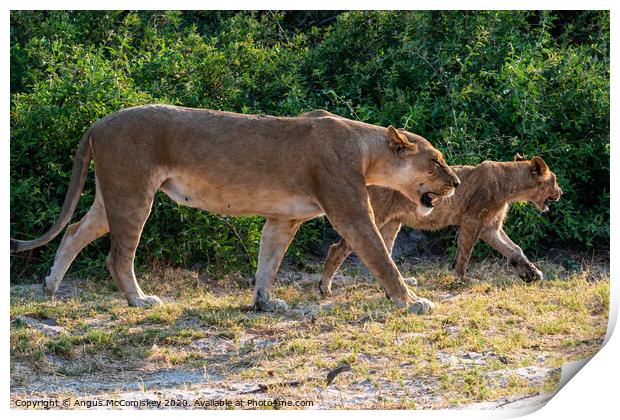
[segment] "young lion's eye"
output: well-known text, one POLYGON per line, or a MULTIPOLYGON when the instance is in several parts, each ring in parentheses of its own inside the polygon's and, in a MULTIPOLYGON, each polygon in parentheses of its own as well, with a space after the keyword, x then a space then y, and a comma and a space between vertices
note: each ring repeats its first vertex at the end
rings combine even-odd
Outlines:
POLYGON ((435 159, 434 161, 433 159, 433 162, 434 166, 438 168, 440 165, 439 161, 435 159))

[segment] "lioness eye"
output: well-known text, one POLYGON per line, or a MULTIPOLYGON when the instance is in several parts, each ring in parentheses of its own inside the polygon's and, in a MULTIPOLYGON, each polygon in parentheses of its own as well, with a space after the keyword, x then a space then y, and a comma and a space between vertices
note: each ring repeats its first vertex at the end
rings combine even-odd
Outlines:
POLYGON ((439 161, 437 160, 433 160, 433 164, 437 167, 441 166, 440 165, 439 161))

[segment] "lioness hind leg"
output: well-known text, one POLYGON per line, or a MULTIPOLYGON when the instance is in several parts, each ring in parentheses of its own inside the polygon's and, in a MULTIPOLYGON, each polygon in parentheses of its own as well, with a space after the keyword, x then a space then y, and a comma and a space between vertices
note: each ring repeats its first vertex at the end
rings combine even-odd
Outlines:
POLYGON ((105 234, 109 231, 105 210, 99 188, 97 189, 94 203, 84 217, 78 222, 69 226, 63 237, 59 248, 56 254, 53 265, 46 276, 43 281, 43 290, 48 294, 53 296, 56 292, 66 272, 77 255, 86 245, 105 234))
POLYGON ((262 232, 259 250, 259 254, 253 302, 255 308, 267 311, 282 311, 288 308, 285 302, 281 300, 271 298, 270 293, 274 278, 287 249, 302 221, 294 220, 287 220, 272 218, 267 218, 262 232))
POLYGON ((131 195, 126 195, 124 200, 109 201, 104 188, 104 201, 110 230, 111 248, 107 260, 107 266, 116 284, 124 294, 130 306, 146 307, 162 304, 161 300, 156 296, 145 295, 138 284, 134 272, 134 258, 144 224, 150 213, 155 192, 149 194, 145 193, 139 194, 133 191, 131 195))

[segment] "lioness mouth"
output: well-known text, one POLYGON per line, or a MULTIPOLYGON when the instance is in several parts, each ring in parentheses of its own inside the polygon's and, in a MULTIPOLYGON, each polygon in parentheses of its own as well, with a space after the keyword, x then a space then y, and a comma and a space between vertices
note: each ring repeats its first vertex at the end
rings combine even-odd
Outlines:
POLYGON ((432 194, 433 193, 427 192, 423 194, 422 195, 420 201, 421 201, 422 205, 428 208, 433 208, 434 206, 434 200, 432 194))

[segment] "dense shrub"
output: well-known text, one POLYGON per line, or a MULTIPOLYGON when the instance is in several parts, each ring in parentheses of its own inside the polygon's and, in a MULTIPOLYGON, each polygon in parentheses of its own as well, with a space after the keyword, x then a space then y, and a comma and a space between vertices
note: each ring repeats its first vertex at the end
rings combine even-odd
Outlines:
MULTIPOLYGON (((557 174, 565 195, 549 215, 541 215, 531 206, 515 205, 508 224, 509 235, 533 253, 551 245, 592 249, 609 245, 609 12, 601 12, 219 12, 34 12, 11 13, 11 235, 20 238, 36 237, 48 229, 59 212, 68 183, 74 150, 84 130, 99 118, 122 107, 157 102, 251 113, 290 115, 320 107, 344 116, 382 125, 393 124, 424 135, 443 151, 449 162, 475 164, 485 159, 508 160, 517 152, 542 156, 557 174)), ((210 269, 250 271, 253 267, 263 221, 259 218, 229 218, 178 206, 159 194, 139 246, 139 264, 146 257, 165 263, 191 264, 204 262, 210 269)), ((301 260, 306 251, 333 235, 323 218, 306 223, 298 235, 289 255, 301 260)), ((17 279, 41 270, 53 259, 54 245, 12 258, 12 277, 17 279)), ((101 266, 108 244, 105 238, 88 247, 77 268, 101 266)), ((89 181, 75 217, 84 214, 93 198, 94 182, 89 181)))

